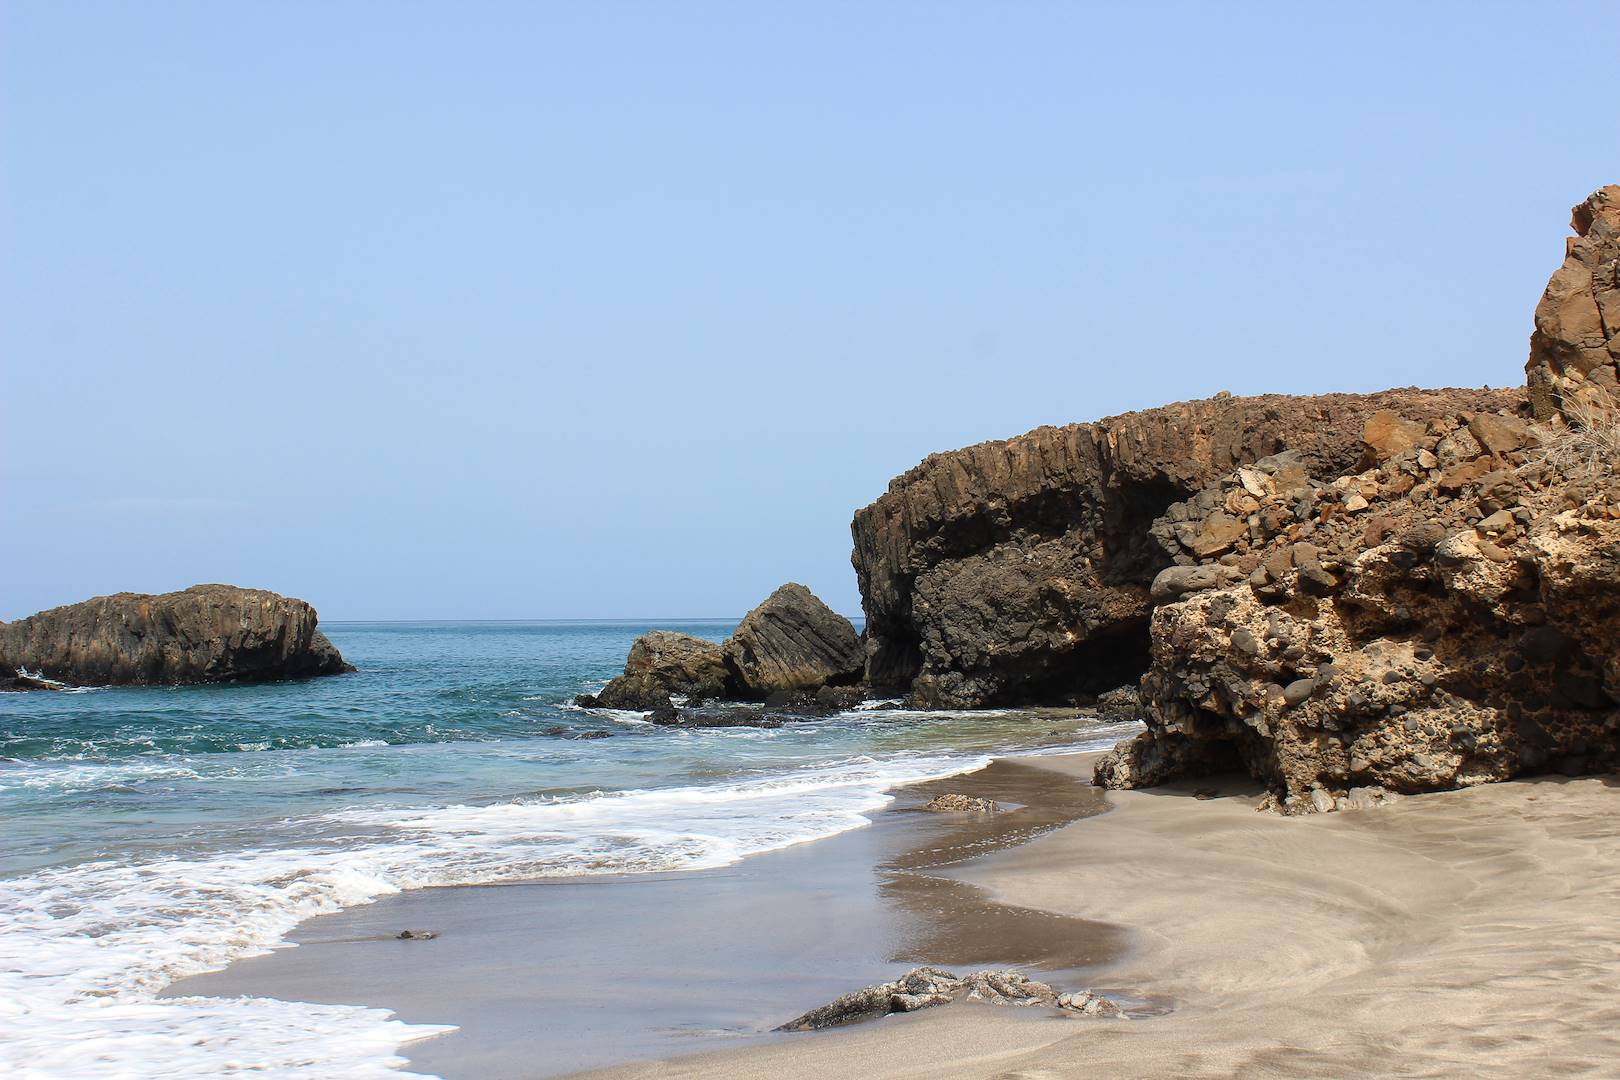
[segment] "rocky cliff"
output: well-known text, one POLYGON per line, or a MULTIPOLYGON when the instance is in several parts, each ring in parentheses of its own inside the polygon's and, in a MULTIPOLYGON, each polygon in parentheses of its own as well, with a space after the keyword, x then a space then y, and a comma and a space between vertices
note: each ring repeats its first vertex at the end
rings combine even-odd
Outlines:
POLYGON ((315 609, 303 601, 268 592, 223 585, 199 585, 182 591, 159 595, 120 593, 52 609, 0 626, 0 667, 9 672, 21 668, 57 681, 78 685, 148 685, 274 681, 354 670, 318 629, 315 609))
MULTIPOLYGON (((1153 525, 1169 508, 1235 467, 1289 449, 1316 474, 1337 475, 1360 461, 1364 421, 1379 411, 1394 410, 1420 421, 1464 409, 1513 407, 1523 392, 1394 390, 1370 395, 1230 397, 1181 403, 1089 423, 1040 428, 1021 436, 934 455, 890 483, 887 493, 854 516, 854 562, 866 615, 866 678, 873 685, 913 690, 923 703, 965 705, 1059 701, 1076 692, 1102 690, 1135 678, 1146 665, 1151 582, 1174 560, 1152 536, 1153 525)), ((1216 518, 1201 545, 1213 552, 1238 523, 1216 518)))
POLYGON ((923 703, 1047 702, 1140 677, 1140 715, 1148 730, 1119 747, 1098 767, 1098 782, 1123 788, 1240 766, 1268 784, 1279 807, 1291 812, 1370 804, 1388 794, 1461 786, 1549 768, 1574 773, 1620 765, 1620 426, 1616 401, 1620 316, 1620 187, 1608 186, 1574 208, 1575 237, 1536 310, 1525 391, 1402 390, 1363 396, 1217 398, 1020 436, 926 459, 854 519, 855 563, 868 616, 867 677, 911 689, 923 703))

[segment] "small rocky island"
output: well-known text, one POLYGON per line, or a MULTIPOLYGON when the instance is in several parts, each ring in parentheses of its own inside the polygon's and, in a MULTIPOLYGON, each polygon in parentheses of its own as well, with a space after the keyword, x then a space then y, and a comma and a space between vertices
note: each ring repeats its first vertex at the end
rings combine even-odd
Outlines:
POLYGON ((848 620, 836 614, 803 585, 788 582, 747 614, 724 644, 660 629, 645 634, 632 645, 623 674, 610 681, 599 694, 578 696, 576 703, 584 707, 649 712, 658 723, 771 723, 770 717, 745 714, 706 714, 697 708, 706 702, 731 701, 764 703, 776 707, 838 708, 852 704, 864 696, 859 684, 864 667, 864 653, 860 637, 848 620), (679 709, 672 700, 676 695, 684 699, 679 709))
POLYGON ((266 591, 209 583, 161 595, 120 593, 52 609, 0 626, 0 667, 11 679, 10 689, 38 689, 51 682, 79 686, 133 686, 264 682, 342 673, 354 670, 318 628, 316 610, 306 602, 266 591))
POLYGON ((853 517, 854 563, 866 618, 864 640, 799 586, 784 586, 723 645, 666 635, 644 638, 599 702, 619 709, 666 707, 669 694, 768 701, 771 694, 900 694, 922 708, 1106 703, 1108 719, 1139 719, 1147 729, 1103 760, 1096 781, 1114 788, 1241 769, 1268 785, 1273 806, 1291 814, 1374 804, 1390 795, 1465 786, 1539 771, 1598 772, 1620 764, 1620 314, 1620 185, 1609 185, 1575 207, 1566 255, 1536 309, 1524 386, 1508 389, 1401 389, 1369 394, 1218 396, 936 453, 890 483, 886 493, 853 517))

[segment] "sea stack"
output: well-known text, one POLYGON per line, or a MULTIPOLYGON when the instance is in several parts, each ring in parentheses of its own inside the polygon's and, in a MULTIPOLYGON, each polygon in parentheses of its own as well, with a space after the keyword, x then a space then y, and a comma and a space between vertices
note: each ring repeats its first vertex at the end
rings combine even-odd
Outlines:
POLYGON ((55 681, 75 685, 166 685, 265 682, 354 671, 317 627, 317 613, 307 602, 266 591, 210 583, 162 595, 119 593, 44 611, 0 627, 0 663, 8 672, 19 668, 55 681))

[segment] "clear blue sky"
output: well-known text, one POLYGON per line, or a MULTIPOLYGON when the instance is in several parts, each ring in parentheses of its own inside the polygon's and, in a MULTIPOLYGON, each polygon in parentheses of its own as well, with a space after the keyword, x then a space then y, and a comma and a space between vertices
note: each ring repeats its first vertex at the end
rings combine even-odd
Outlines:
POLYGON ((1569 205, 1620 174, 1616 102, 1620 12, 1614 4, 993 4, 89 3, 7 0, 0 29, 0 411, 0 618, 115 590, 161 591, 207 580, 261 586, 310 599, 326 618, 715 616, 741 613, 783 580, 800 579, 845 613, 859 610, 849 558, 849 514, 927 452, 1221 390, 1303 392, 1519 382, 1534 302, 1561 255, 1569 205))

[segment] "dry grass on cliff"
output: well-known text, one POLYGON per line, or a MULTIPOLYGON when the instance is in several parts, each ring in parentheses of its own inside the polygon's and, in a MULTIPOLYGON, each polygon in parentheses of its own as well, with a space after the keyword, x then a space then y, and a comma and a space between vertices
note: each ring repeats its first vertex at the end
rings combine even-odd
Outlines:
POLYGON ((1620 405, 1606 394, 1596 401, 1567 398, 1562 407, 1567 423, 1540 426, 1536 430, 1540 444, 1535 458, 1563 476, 1571 478, 1593 478, 1613 474, 1620 463, 1620 405))

